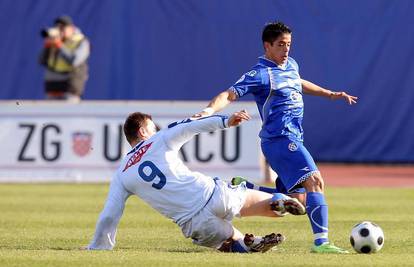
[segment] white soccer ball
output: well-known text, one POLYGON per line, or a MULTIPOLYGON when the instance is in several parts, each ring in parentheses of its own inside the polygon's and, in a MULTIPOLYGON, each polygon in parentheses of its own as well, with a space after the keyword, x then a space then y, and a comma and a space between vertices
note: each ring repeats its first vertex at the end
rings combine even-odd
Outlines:
POLYGON ((368 221, 364 221, 359 223, 354 226, 351 232, 350 241, 352 246, 356 252, 361 253, 374 253, 379 251, 383 247, 384 241, 384 234, 381 228, 377 224, 368 221))

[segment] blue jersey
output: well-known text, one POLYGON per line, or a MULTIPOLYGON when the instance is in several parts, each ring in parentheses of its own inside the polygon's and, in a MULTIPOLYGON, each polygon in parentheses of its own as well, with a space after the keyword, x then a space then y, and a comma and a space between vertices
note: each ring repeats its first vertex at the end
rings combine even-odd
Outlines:
POLYGON ((263 122, 262 128, 259 135, 262 140, 273 139, 271 138, 284 136, 296 141, 303 142, 303 131, 302 124, 304 103, 303 105, 301 79, 299 75, 299 69, 298 65, 294 59, 289 57, 284 66, 279 66, 274 62, 261 56, 258 63, 248 72, 241 77, 230 89, 239 97, 249 94, 253 95, 263 122))

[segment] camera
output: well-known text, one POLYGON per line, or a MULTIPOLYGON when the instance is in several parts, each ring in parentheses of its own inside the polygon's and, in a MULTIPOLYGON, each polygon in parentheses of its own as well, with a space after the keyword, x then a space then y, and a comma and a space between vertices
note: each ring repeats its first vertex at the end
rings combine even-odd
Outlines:
POLYGON ((43 38, 56 38, 60 36, 60 32, 59 28, 55 27, 49 27, 51 28, 46 28, 42 29, 40 33, 43 38))

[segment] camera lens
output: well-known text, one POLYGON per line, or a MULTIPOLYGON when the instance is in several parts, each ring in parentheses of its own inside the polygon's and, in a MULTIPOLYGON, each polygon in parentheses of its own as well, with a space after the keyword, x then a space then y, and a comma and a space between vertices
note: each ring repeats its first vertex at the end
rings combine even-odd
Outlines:
POLYGON ((41 37, 46 38, 49 36, 48 31, 47 29, 42 29, 40 32, 41 37))

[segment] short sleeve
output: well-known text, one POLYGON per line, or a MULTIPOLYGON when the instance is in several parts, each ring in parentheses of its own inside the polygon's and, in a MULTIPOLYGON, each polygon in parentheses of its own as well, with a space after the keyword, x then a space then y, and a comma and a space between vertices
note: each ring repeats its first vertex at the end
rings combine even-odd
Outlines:
POLYGON ((261 76, 260 70, 253 69, 241 76, 241 78, 229 89, 231 90, 239 97, 241 97, 247 94, 253 93, 254 94, 258 89, 262 87, 263 83, 262 74, 261 76))

